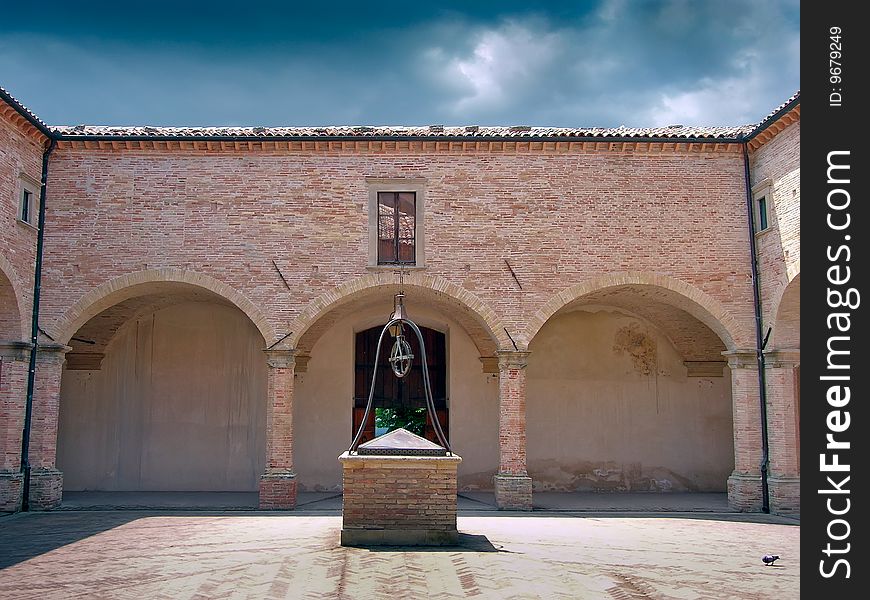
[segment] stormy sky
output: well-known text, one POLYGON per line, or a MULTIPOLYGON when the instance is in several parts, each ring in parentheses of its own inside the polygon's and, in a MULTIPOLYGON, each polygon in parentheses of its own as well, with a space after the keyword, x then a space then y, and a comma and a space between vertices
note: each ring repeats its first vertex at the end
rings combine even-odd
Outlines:
POLYGON ((147 2, 18 2, 4 8, 0 28, 0 84, 49 124, 166 125, 493 125, 586 126, 735 125, 757 122, 799 88, 799 2, 795 0, 608 0, 561 2, 360 2, 213 2, 155 0, 147 2))

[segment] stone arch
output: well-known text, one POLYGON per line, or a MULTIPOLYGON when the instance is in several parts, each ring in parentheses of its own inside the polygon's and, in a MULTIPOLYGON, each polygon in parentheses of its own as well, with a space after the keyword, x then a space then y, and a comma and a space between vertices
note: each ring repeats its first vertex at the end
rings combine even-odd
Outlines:
POLYGON ((173 283, 180 283, 202 288, 222 297, 240 309, 254 324, 267 342, 275 339, 274 330, 258 307, 240 292, 228 285, 210 276, 195 272, 171 268, 163 268, 129 273, 115 278, 93 289, 84 295, 47 329, 54 340, 66 344, 75 333, 93 317, 108 308, 123 301, 159 288, 160 284, 173 283))
POLYGON ((361 277, 337 287, 313 300, 296 319, 291 327, 292 335, 288 337, 286 344, 303 352, 309 351, 321 334, 336 319, 328 317, 332 313, 339 313, 342 308, 373 295, 396 292, 403 288, 407 292, 420 294, 424 299, 449 310, 451 315, 464 326, 483 356, 494 356, 497 350, 514 348, 496 312, 474 294, 463 288, 442 278, 417 272, 407 273, 400 287, 398 274, 389 272, 380 272, 361 277))
POLYGON ((664 274, 630 272, 600 276, 565 289, 546 302, 530 320, 526 330, 526 343, 532 340, 545 323, 559 310, 589 294, 623 286, 648 286, 665 292, 668 297, 668 302, 692 315, 716 334, 729 351, 737 348, 738 333, 741 329, 736 319, 715 300, 699 289, 683 281, 664 274))
POLYGON ((800 272, 791 277, 789 282, 781 287, 776 294, 773 309, 770 314, 772 319, 770 324, 773 328, 770 347, 777 349, 796 349, 800 347, 800 272))
POLYGON ((22 312, 22 308, 26 306, 20 283, 13 267, 6 257, 0 254, 0 299, 3 305, 0 314, 0 322, 3 326, 0 330, 0 339, 9 335, 20 335, 20 341, 28 340, 29 336, 29 321, 22 312), (8 286, 5 291, 1 288, 8 286))

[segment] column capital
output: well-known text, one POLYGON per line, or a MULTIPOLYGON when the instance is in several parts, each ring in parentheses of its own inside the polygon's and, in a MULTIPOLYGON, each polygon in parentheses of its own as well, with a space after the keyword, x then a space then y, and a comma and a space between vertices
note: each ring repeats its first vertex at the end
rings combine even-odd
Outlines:
POLYGON ((44 362, 55 363, 62 365, 66 359, 66 353, 72 350, 73 348, 64 344, 54 343, 50 343, 44 344, 40 343, 37 347, 37 360, 44 362))
POLYGON ((17 341, 0 340, 0 359, 10 361, 25 361, 29 360, 30 352, 33 346, 32 343, 17 341))
POLYGON ((497 352, 498 356, 498 360, 499 370, 516 369, 524 369, 528 364, 528 358, 531 352, 527 351, 504 351, 500 350, 497 352))
POLYGON ((297 351, 294 349, 267 349, 263 351, 265 352, 268 366, 272 368, 291 368, 295 367, 295 356, 297 351))
POLYGON ((793 368, 800 365, 800 349, 773 349, 764 351, 766 366, 773 368, 793 368))
POLYGON ((727 360, 729 368, 733 369, 737 368, 748 369, 757 369, 757 354, 755 349, 738 349, 726 351, 721 353, 727 360))

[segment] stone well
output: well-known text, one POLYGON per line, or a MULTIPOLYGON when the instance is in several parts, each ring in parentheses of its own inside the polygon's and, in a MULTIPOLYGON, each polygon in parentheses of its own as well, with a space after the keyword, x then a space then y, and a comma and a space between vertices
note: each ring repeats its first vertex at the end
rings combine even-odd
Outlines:
POLYGON ((457 519, 457 468, 462 459, 454 454, 448 454, 444 448, 403 429, 398 429, 359 446, 357 453, 344 452, 339 458, 343 467, 343 523, 340 543, 345 546, 390 545, 452 545, 458 542, 457 519))

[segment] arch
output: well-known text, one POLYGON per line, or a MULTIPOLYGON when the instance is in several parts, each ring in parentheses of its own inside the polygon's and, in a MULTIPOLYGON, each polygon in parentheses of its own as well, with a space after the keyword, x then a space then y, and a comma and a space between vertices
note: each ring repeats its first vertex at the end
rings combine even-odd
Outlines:
POLYGON ((773 328, 771 343, 771 348, 800 348, 800 327, 799 323, 800 301, 800 272, 789 278, 789 282, 781 286, 774 297, 773 308, 770 314, 770 324, 773 328))
POLYGON ((790 263, 787 267, 786 273, 789 283, 798 276, 800 275, 800 260, 799 258, 795 261, 790 263))
POLYGON ((20 341, 28 340, 30 325, 29 321, 22 312, 22 307, 26 306, 25 298, 22 293, 21 285, 17 277, 15 270, 6 257, 0 254, 0 285, 2 285, 4 277, 8 281, 13 296, 5 301, 13 300, 15 306, 7 306, 3 311, 11 313, 8 315, 0 315, 3 320, 8 318, 11 323, 16 323, 20 329, 20 341))
POLYGON ((302 350, 309 350, 322 332, 315 327, 327 315, 354 302, 379 293, 396 292, 400 289, 415 291, 443 306, 447 305, 455 312, 449 313, 465 326, 483 356, 493 356, 498 349, 514 348, 500 319, 492 309, 471 292, 442 278, 416 272, 406 273, 400 287, 398 274, 380 272, 361 277, 339 286, 313 300, 296 319, 290 328, 294 332, 287 340, 288 346, 302 350))
POLYGON ((92 318, 104 310, 122 301, 151 292, 149 288, 158 287, 163 283, 180 283, 202 288, 226 299, 242 311, 254 324, 267 342, 275 339, 274 330, 258 307, 241 293, 230 286, 210 276, 195 272, 171 268, 163 268, 129 273, 115 278, 95 288, 83 296, 67 310, 65 314, 47 328, 51 336, 60 343, 66 344, 79 328, 92 318))
POLYGON ((595 277, 580 284, 567 288, 553 297, 531 318, 526 331, 526 340, 531 341, 544 325, 557 311, 587 295, 611 288, 633 285, 651 286, 668 292, 670 303, 695 317, 717 334, 728 350, 736 350, 740 327, 738 322, 715 300, 699 289, 683 281, 664 274, 628 272, 595 277))

